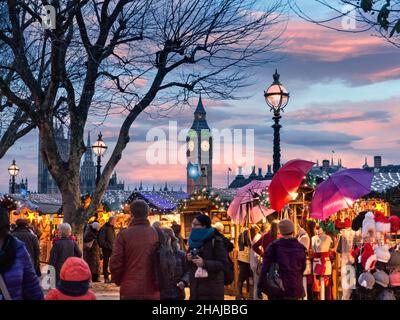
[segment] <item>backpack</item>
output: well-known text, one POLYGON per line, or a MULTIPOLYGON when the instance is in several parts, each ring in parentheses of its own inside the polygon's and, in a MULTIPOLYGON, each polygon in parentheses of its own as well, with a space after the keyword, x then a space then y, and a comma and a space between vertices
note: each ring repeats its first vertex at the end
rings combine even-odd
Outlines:
MULTIPOLYGON (((223 270, 224 274, 224 285, 229 285, 233 283, 234 279, 234 265, 227 251, 227 262, 224 266, 223 270)), ((214 245, 215 239, 214 237, 212 240, 212 246, 214 250, 214 245)))
POLYGON ((103 226, 100 230, 99 232, 98 239, 99 246, 102 248, 105 248, 106 246, 106 233, 107 231, 105 226, 103 226))
MULTIPOLYGON (((286 296, 285 295, 285 290, 284 288, 282 279, 280 278, 279 269, 279 265, 277 262, 273 262, 270 266, 269 271, 268 269, 267 275, 262 278, 261 287, 262 292, 264 292, 267 296, 277 298, 286 296)), ((274 241, 271 245, 274 252, 274 256, 276 255, 275 250, 276 250, 275 243, 274 241)), ((275 240, 278 241, 280 240, 275 240)))
POLYGON ((170 289, 170 283, 173 278, 175 274, 176 265, 176 261, 174 253, 171 246, 168 244, 168 240, 160 228, 156 227, 153 227, 156 231, 158 235, 158 241, 156 249, 154 253, 154 258, 155 275, 155 279, 156 283, 161 293, 161 291, 170 289))

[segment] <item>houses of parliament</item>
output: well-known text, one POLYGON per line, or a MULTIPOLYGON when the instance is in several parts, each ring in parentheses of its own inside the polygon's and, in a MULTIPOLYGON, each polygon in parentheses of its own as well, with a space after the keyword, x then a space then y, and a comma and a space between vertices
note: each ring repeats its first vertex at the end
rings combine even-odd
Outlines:
MULTIPOLYGON (((96 184, 96 166, 93 158, 93 154, 91 146, 90 133, 88 133, 86 148, 80 174, 80 185, 81 193, 84 194, 92 193, 94 191, 96 184)), ((52 194, 59 193, 59 190, 47 167, 42 158, 40 151, 40 143, 39 141, 38 158, 38 181, 37 192, 43 194, 52 194)), ((67 161, 69 153, 69 146, 70 132, 68 131, 66 136, 62 124, 56 126, 55 134, 57 146, 60 154, 63 160, 67 161)), ((118 181, 116 171, 109 180, 108 190, 124 190, 124 182, 118 181)))

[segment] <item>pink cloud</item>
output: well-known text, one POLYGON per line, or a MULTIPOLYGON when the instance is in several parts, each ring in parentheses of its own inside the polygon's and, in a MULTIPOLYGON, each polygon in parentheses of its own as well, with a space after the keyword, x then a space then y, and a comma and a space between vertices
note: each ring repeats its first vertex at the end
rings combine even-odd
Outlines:
POLYGON ((385 52, 388 46, 381 38, 374 37, 367 33, 359 33, 355 34, 347 33, 343 33, 316 25, 308 22, 296 20, 290 20, 284 36, 287 40, 286 47, 282 50, 285 52, 310 56, 314 56, 317 60, 326 61, 339 61, 346 58, 379 52, 385 52))
POLYGON ((391 79, 396 79, 400 77, 400 67, 396 67, 388 69, 373 73, 368 75, 368 77, 371 82, 376 82, 391 79))

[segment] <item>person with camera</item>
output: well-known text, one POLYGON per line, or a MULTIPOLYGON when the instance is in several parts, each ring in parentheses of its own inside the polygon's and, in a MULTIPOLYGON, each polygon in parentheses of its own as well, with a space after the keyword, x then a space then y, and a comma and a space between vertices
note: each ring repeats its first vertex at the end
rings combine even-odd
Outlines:
POLYGON ((192 230, 189 239, 189 253, 186 255, 190 265, 189 279, 190 287, 190 300, 224 300, 224 269, 228 263, 227 252, 222 238, 218 236, 215 231, 211 226, 211 219, 206 215, 200 214, 192 221, 192 230))

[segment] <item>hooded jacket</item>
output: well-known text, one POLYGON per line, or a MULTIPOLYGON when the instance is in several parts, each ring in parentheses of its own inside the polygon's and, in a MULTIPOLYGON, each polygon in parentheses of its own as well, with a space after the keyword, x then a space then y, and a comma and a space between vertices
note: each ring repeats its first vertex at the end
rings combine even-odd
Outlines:
POLYGON ((89 284, 91 277, 91 273, 88 264, 83 260, 79 258, 73 257, 69 257, 65 262, 61 269, 60 276, 60 281, 57 285, 57 288, 53 289, 46 294, 45 300, 96 300, 96 296, 89 288, 89 284))

